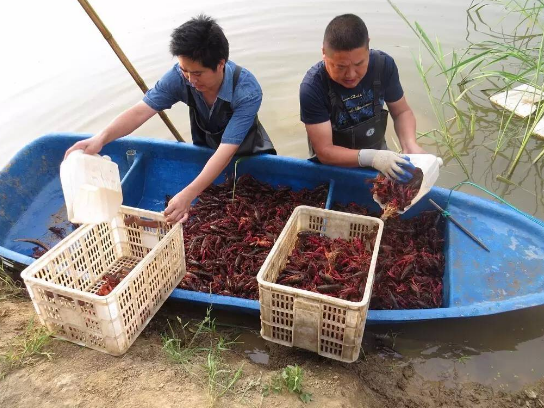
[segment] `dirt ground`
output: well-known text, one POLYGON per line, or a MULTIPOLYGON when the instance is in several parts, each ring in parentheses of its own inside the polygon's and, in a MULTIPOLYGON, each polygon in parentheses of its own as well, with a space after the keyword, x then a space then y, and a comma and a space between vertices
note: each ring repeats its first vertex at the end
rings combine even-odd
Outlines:
MULTIPOLYGON (((243 318, 243 324, 221 324, 225 316, 217 313, 218 330, 230 335, 235 332, 239 342, 221 354, 224 363, 235 370, 242 366, 241 377, 231 390, 215 401, 215 407, 288 407, 321 406, 329 408, 352 407, 370 408, 379 407, 482 407, 499 408, 522 407, 544 407, 544 379, 516 393, 505 393, 477 383, 456 383, 447 386, 441 381, 426 381, 412 366, 369 330, 365 332, 364 353, 356 363, 344 364, 320 357, 312 353, 276 345, 258 338, 259 322, 257 318, 243 318), (263 395, 263 389, 287 364, 299 364, 304 370, 303 389, 312 394, 312 401, 306 404, 287 391, 263 395), (260 355, 268 364, 256 363, 245 350, 253 346, 243 343, 259 339, 264 349, 260 355)), ((209 385, 201 369, 202 361, 196 358, 185 364, 174 363, 165 353, 161 336, 178 314, 177 304, 167 302, 124 356, 114 357, 64 341, 54 340, 46 349, 52 353, 51 359, 41 358, 32 364, 10 371, 5 378, 0 380, 0 407, 186 407, 208 407, 212 405, 209 385)), ((28 323, 36 314, 29 300, 0 301, 0 353, 6 353, 9 344, 24 333, 28 323)), ((204 316, 205 310, 197 309, 179 316, 183 321, 204 316)))

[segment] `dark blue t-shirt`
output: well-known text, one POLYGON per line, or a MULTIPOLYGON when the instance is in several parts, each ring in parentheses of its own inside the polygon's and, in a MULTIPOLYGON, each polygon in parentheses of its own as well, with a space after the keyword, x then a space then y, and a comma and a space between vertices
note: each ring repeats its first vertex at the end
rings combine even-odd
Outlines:
MULTIPOLYGON (((306 124, 317 124, 331 120, 332 109, 328 94, 327 76, 324 62, 321 61, 308 70, 300 86, 300 109, 301 121, 306 124)), ((356 87, 349 89, 331 80, 337 94, 341 97, 355 124, 359 123, 373 116, 373 93, 372 84, 374 77, 374 68, 376 64, 377 55, 371 51, 367 72, 356 87)), ((397 102, 403 95, 403 90, 399 78, 397 67, 392 57, 381 51, 376 51, 385 56, 381 82, 380 101, 383 107, 383 102, 397 102)), ((341 112, 335 127, 341 129, 350 126, 346 112, 341 112)))

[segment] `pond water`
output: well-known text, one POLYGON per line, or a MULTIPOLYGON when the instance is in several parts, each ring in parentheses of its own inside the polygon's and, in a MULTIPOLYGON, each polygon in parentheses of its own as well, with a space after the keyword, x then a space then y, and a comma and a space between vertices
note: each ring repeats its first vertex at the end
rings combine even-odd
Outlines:
MULTIPOLYGON (((333 1, 313 0, 264 2, 204 0, 197 2, 124 0, 120 1, 95 0, 91 3, 147 84, 151 87, 174 62, 168 51, 169 36, 173 28, 201 12, 213 15, 224 29, 231 46, 231 59, 254 73, 263 88, 264 98, 259 115, 280 155, 307 158, 307 143, 304 128, 299 119, 298 86, 307 69, 321 59, 321 43, 325 26, 335 15, 350 12, 360 15, 368 25, 372 47, 385 51, 395 58, 407 99, 415 114, 420 132, 426 132, 438 126, 413 59, 420 54, 419 40, 386 1, 333 1)), ((122 111, 142 98, 141 92, 101 35, 77 2, 12 1, 0 3, 0 14, 5 17, 0 29, 3 62, 0 66, 3 90, 0 96, 0 167, 25 144, 46 133, 58 131, 96 133, 122 111)), ((537 363, 544 350, 543 322, 544 308, 533 309, 483 318, 369 328, 373 332, 395 338, 395 350, 411 359, 420 373, 433 379, 453 377, 490 384, 498 388, 513 389, 544 375, 544 366, 537 363)), ((471 92, 472 108, 477 111, 474 137, 457 145, 457 149, 473 181, 500 195, 528 213, 544 219, 542 165, 532 166, 529 154, 523 157, 512 179, 516 186, 496 181, 496 176, 504 172, 517 149, 516 145, 508 146, 493 160, 493 146, 498 134, 501 112, 492 106, 483 92, 471 92)), ((431 38, 438 37, 444 50, 459 49, 485 35, 466 17, 471 1, 449 0, 438 3, 424 0, 398 0, 396 4, 411 22, 417 20, 431 38)), ((437 184, 450 188, 467 178, 458 163, 429 138, 421 142, 427 150, 447 158, 437 184)), ((185 139, 190 140, 188 109, 180 103, 167 113, 185 139)), ((159 118, 155 117, 134 133, 172 140, 171 134, 159 118)), ((432 90, 440 94, 445 84, 442 77, 429 77, 432 90)), ((527 147, 533 158, 542 148, 541 142, 531 141, 527 147)), ((394 146, 393 126, 389 123, 388 145, 394 146)), ((490 12, 487 16, 494 24, 500 19, 500 13, 490 12)), ((421 48, 422 59, 429 65, 430 59, 421 48)), ((479 191, 466 188, 466 192, 481 195, 479 191)))

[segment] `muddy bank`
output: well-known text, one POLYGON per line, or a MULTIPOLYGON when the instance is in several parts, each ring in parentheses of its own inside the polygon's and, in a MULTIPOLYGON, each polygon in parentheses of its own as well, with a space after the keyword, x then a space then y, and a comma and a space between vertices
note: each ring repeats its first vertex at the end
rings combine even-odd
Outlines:
MULTIPOLYGON (((301 350, 291 349, 266 342, 258 337, 259 321, 254 318, 244 318, 244 324, 232 324, 227 314, 215 313, 217 330, 230 339, 238 339, 231 349, 222 353, 221 358, 227 366, 237 370, 242 366, 240 378, 233 388, 215 401, 216 407, 273 407, 296 406, 359 407, 482 407, 499 408, 522 407, 544 407, 544 379, 516 393, 497 391, 483 384, 451 381, 429 381, 416 371, 410 361, 397 353, 387 340, 374 334, 370 328, 365 332, 364 353, 356 363, 350 364, 335 362, 301 350), (312 402, 303 404, 296 396, 285 391, 264 396, 262 390, 280 370, 290 364, 299 364, 304 370, 304 390, 312 394, 312 402)), ((164 352, 161 334, 168 330, 168 319, 175 321, 179 305, 168 302, 123 357, 114 357, 62 341, 53 341, 47 349, 52 353, 51 359, 43 358, 33 364, 10 372, 0 383, 0 407, 135 407, 172 407, 177 406, 208 407, 212 404, 206 379, 194 376, 201 371, 202 360, 195 359, 183 365, 173 363, 164 352)), ((34 309, 28 300, 0 302, 0 352, 5 353, 9 344, 24 332, 29 320, 34 317, 34 309)), ((180 315, 182 321, 202 317, 203 309, 197 309, 180 315)))

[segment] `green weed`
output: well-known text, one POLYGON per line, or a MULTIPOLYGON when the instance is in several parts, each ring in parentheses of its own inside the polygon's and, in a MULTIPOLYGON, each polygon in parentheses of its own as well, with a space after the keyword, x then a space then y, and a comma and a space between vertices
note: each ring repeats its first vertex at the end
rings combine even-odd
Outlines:
POLYGON ((170 332, 162 336, 163 348, 172 361, 181 364, 187 373, 195 377, 207 390, 210 406, 214 406, 218 399, 222 397, 227 393, 233 392, 236 384, 242 376, 243 365, 234 371, 224 360, 223 355, 235 342, 227 339, 217 332, 215 318, 211 318, 211 308, 209 308, 205 317, 202 321, 196 322, 190 321, 184 324, 178 316, 176 328, 169 324, 170 332))
POLYGON ((15 338, 8 348, 7 352, 0 355, 0 378, 4 378, 8 373, 15 369, 32 364, 44 357, 51 359, 52 353, 45 349, 52 339, 52 333, 44 326, 35 324, 33 319, 28 324, 23 334, 15 338))
POLYGON ((459 363, 466 364, 466 362, 472 358, 471 356, 469 356, 463 355, 459 357, 455 360, 459 363))
POLYGON ((0 300, 3 300, 16 298, 20 298, 25 296, 25 290, 23 286, 19 282, 15 282, 4 270, 3 265, 0 261, 0 300))
POLYGON ((268 396, 271 392, 278 394, 282 392, 285 388, 291 393, 295 393, 302 402, 307 403, 312 400, 312 394, 304 391, 303 388, 303 381, 304 373, 302 368, 296 364, 294 365, 289 365, 285 368, 277 375, 272 378, 269 384, 265 385, 263 389, 263 395, 268 396))
POLYGON ((420 52, 418 57, 414 59, 419 74, 421 78, 434 114, 438 123, 439 127, 419 135, 421 137, 429 137, 439 146, 447 148, 449 155, 458 162, 466 176, 470 176, 468 170, 455 147, 459 142, 453 135, 451 128, 451 123, 456 123, 458 131, 463 131, 470 135, 472 122, 472 116, 470 123, 467 125, 463 111, 459 106, 459 102, 464 93, 460 94, 456 87, 460 71, 450 69, 450 65, 455 65, 460 56, 454 51, 448 54, 443 51, 440 41, 437 39, 433 42, 418 21, 412 24, 392 1, 388 0, 389 4, 404 21, 419 39, 420 43, 430 56, 433 61, 429 66, 425 66, 420 52), (434 95, 432 86, 429 80, 429 76, 435 76, 437 72, 442 73, 441 78, 445 80, 444 90, 439 97, 434 95))

